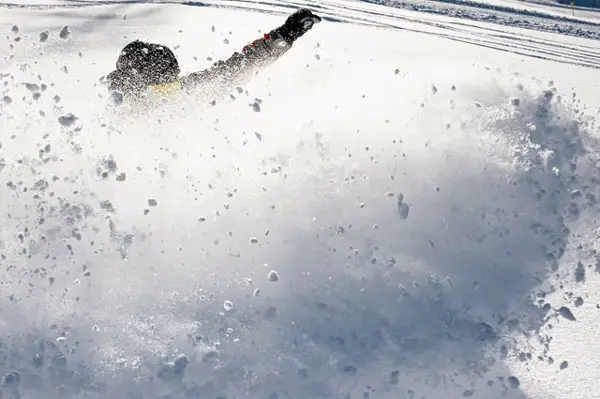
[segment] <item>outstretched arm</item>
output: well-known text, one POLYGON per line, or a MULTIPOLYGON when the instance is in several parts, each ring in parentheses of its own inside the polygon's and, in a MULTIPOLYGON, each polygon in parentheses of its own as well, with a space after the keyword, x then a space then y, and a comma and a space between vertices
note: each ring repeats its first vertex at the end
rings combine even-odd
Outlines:
POLYGON ((240 83, 247 77, 278 59, 290 49, 294 41, 311 29, 314 24, 320 22, 322 19, 307 9, 300 9, 290 16, 283 25, 266 34, 262 37, 245 46, 240 53, 236 52, 227 60, 217 62, 209 69, 191 74, 181 78, 182 85, 187 88, 193 88, 198 85, 226 85, 231 87, 240 83))

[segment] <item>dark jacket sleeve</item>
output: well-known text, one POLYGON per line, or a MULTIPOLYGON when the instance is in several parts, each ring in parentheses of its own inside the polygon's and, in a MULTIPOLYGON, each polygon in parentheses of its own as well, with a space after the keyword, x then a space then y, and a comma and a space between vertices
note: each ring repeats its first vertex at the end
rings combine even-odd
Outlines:
POLYGON ((186 89, 193 89, 199 85, 215 86, 220 87, 224 85, 231 87, 242 84, 245 79, 257 72, 262 68, 270 64, 276 60, 289 50, 292 44, 290 39, 285 40, 280 27, 266 34, 262 37, 243 47, 242 51, 234 53, 230 58, 224 61, 218 61, 211 67, 203 71, 192 73, 181 78, 182 86, 186 89))

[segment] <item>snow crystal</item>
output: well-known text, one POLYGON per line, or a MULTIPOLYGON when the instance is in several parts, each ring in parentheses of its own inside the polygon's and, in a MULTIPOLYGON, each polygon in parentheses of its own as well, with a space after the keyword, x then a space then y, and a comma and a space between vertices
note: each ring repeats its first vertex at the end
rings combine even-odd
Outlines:
POLYGON ((65 127, 69 127, 73 125, 78 119, 78 118, 71 113, 66 113, 68 114, 63 115, 58 118, 58 121, 61 125, 65 127))
POLYGON ((271 270, 268 274, 268 280, 272 282, 275 282, 279 280, 279 276, 277 271, 273 270, 271 270))
POLYGON ((224 309, 227 311, 231 311, 233 308, 234 306, 232 301, 226 300, 223 305, 224 309))
POLYGON ((70 32, 68 26, 65 25, 61 30, 59 34, 60 39, 62 39, 64 40, 68 38, 70 34, 70 32))

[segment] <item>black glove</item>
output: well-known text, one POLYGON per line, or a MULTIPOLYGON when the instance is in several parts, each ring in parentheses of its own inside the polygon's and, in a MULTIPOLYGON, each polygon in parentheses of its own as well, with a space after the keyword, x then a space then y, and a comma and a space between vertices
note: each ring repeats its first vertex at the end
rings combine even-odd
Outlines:
POLYGON ((311 29, 315 23, 321 22, 322 18, 314 14, 308 9, 300 9, 289 16, 284 25, 279 30, 279 32, 284 39, 290 44, 311 29))

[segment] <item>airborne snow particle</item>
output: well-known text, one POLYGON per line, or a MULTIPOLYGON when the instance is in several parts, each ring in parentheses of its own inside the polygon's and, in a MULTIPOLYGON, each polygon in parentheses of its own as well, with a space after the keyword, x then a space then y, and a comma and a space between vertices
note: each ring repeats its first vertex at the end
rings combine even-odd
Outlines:
POLYGON ((24 85, 28 91, 33 92, 39 92, 40 90, 40 86, 34 83, 24 83, 24 85))
POLYGON ((250 243, 255 244, 259 243, 258 242, 258 239, 254 237, 251 237, 250 239, 250 243))
POLYGON ((578 307, 582 306, 584 303, 584 302, 583 298, 579 297, 577 297, 574 303, 575 306, 578 307))
POLYGON ((3 99, 4 103, 8 105, 12 103, 12 98, 9 96, 7 95, 3 97, 3 99))
POLYGON ((21 380, 21 374, 17 371, 12 371, 8 373, 3 377, 2 385, 3 387, 12 388, 16 388, 19 384, 21 380))
POLYGON ((399 194, 398 196, 398 200, 397 204, 398 212, 400 216, 401 219, 407 219, 409 212, 409 206, 405 203, 403 201, 403 194, 399 194))
POLYGON ((122 93, 118 91, 112 91, 109 96, 109 100, 110 104, 116 107, 122 105, 124 101, 124 97, 122 93))
POLYGON ((189 363, 189 361, 188 357, 184 354, 179 354, 173 363, 174 363, 174 373, 178 373, 182 371, 186 368, 189 363))
POLYGON ((509 376, 507 380, 510 387, 514 389, 516 389, 520 386, 520 382, 517 378, 513 376, 509 376))
POLYGON ((435 85, 432 85, 432 93, 434 96, 437 92, 438 91, 435 85))
POLYGON ((158 205, 158 203, 156 199, 152 198, 148 199, 148 204, 149 206, 153 206, 153 207, 158 205))
POLYGON ((268 280, 272 282, 275 282, 279 280, 279 276, 277 271, 273 270, 271 270, 268 274, 268 280))
POLYGON ((580 261, 579 260, 575 271, 575 278, 576 282, 580 283, 585 281, 585 268, 582 262, 580 261))
POLYGON ((566 369, 568 366, 568 362, 566 361, 562 361, 564 362, 561 362, 560 366, 559 366, 561 370, 566 369))
POLYGON ((572 321, 576 321, 576 319, 568 307, 562 306, 559 310, 560 315, 567 319, 568 320, 572 321))
POLYGON ((395 370, 390 373, 389 383, 393 385, 397 385, 399 382, 399 370, 395 370))
POLYGON ((223 305, 224 309, 227 311, 231 311, 233 308, 234 306, 232 301, 226 300, 223 305))
POLYGON ((77 119, 78 121, 78 118, 71 113, 66 113, 68 114, 63 115, 58 118, 58 122, 63 126, 65 127, 69 127, 74 124, 77 119))
POLYGON ((65 25, 61 30, 59 34, 60 39, 62 39, 64 40, 68 38, 70 34, 70 32, 68 26, 65 25))
POLYGON ((19 31, 19 29, 17 25, 13 25, 11 31, 13 32, 11 33, 17 34, 19 31))
POLYGON ((49 31, 45 30, 47 31, 40 32, 39 35, 39 41, 43 43, 47 41, 49 37, 49 31))
POLYGON ((126 180, 126 174, 124 173, 120 173, 120 174, 116 176, 116 181, 120 181, 121 182, 126 180))
POLYGON ((398 75, 400 71, 398 70, 400 69, 395 69, 394 72, 395 75, 398 75))

